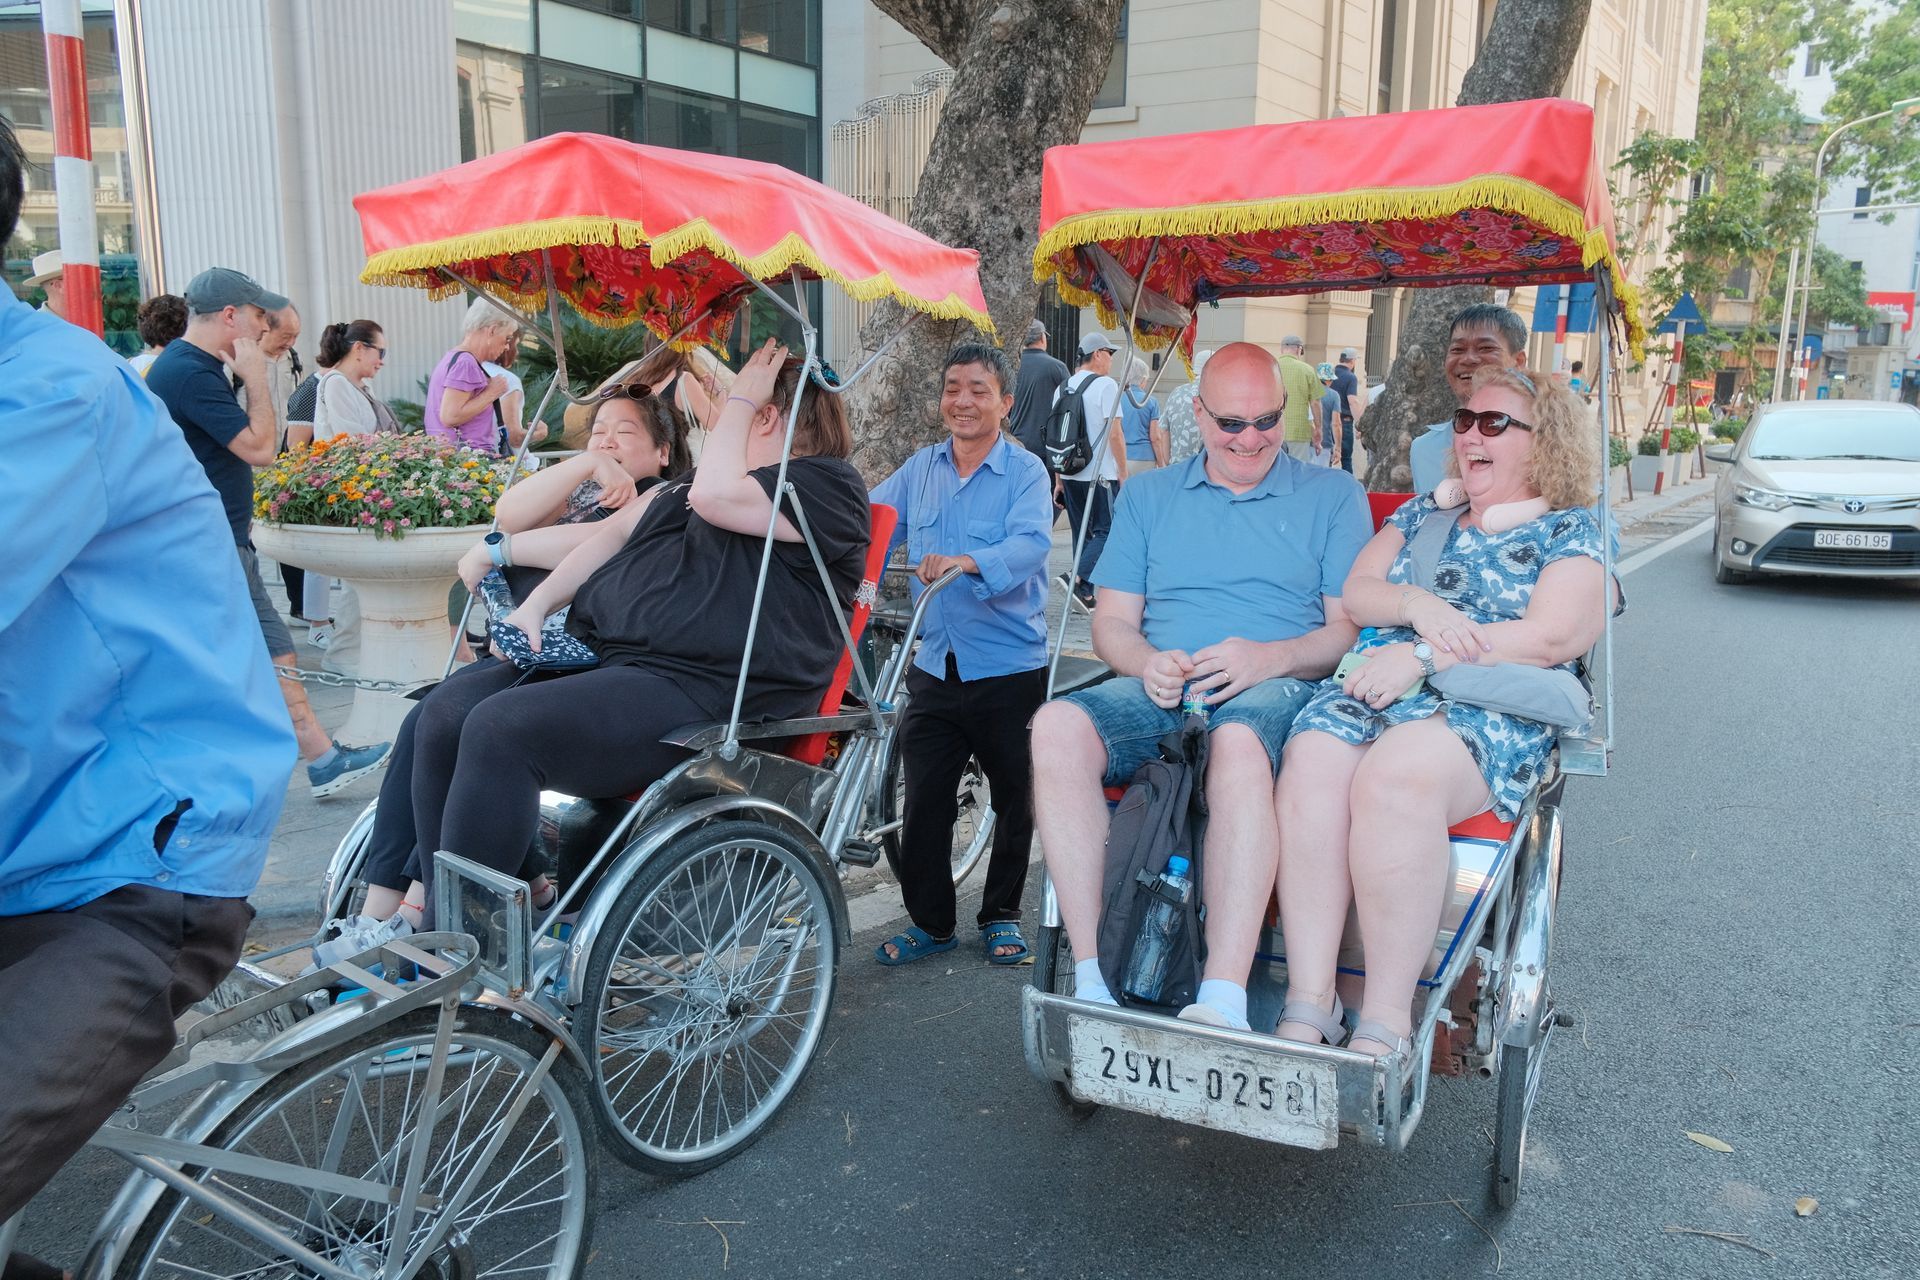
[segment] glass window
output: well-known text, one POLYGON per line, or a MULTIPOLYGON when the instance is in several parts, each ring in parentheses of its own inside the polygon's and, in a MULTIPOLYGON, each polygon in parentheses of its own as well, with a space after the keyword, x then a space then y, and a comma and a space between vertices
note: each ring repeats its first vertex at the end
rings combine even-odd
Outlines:
POLYGON ((651 24, 704 39, 733 43, 735 39, 733 0, 644 0, 646 20, 651 24))
POLYGON ((640 76, 643 72, 641 47, 643 28, 636 23, 585 11, 550 0, 543 0, 540 10, 539 40, 541 56, 621 75, 640 76))
POLYGON ((628 79, 545 62, 541 64, 538 105, 539 132, 544 136, 568 131, 599 133, 631 141, 638 140, 639 85, 628 79))
POLYGON ((736 95, 736 64, 740 56, 733 48, 658 29, 648 29, 647 34, 647 79, 709 95, 731 98, 736 95))
POLYGON ((533 0, 454 0, 454 27, 457 40, 490 47, 530 54, 534 49, 533 24, 533 0))
POLYGON ((646 89, 646 141, 651 144, 687 150, 723 154, 735 154, 732 131, 731 102, 702 94, 650 85, 646 89))
POLYGON ((1126 101, 1129 4, 1123 6, 1112 53, 1103 82, 1096 94, 1093 104, 1095 109, 1122 106, 1126 101))
MULTIPOLYGON (((1868 185, 1856 186, 1853 204, 1856 209, 1862 209, 1872 203, 1872 188, 1868 185)), ((1866 220, 1869 215, 1865 212, 1856 212, 1851 215, 1853 220, 1866 220)))
POLYGON ((463 161, 505 150, 529 140, 525 60, 520 54, 463 43, 455 47, 459 94, 459 125, 463 161))
POLYGON ((810 68, 744 51, 737 55, 739 62, 739 96, 748 101, 789 112, 813 116, 817 111, 818 93, 816 82, 817 72, 810 68))
POLYGON ((1920 461, 1920 418, 1892 411, 1827 415, 1819 412, 1783 410, 1763 416, 1747 457, 1753 460, 1799 460, 1825 458, 1876 460, 1920 461))
POLYGON ((738 42, 741 47, 794 61, 818 64, 818 42, 815 34, 818 0, 738 0, 738 42))
POLYGON ((634 18, 638 16, 636 12, 637 0, 558 0, 558 2, 582 8, 590 9, 623 18, 634 18))
POLYGON ((817 143, 818 123, 812 119, 741 105, 737 132, 738 155, 743 158, 777 164, 808 177, 818 177, 817 143))

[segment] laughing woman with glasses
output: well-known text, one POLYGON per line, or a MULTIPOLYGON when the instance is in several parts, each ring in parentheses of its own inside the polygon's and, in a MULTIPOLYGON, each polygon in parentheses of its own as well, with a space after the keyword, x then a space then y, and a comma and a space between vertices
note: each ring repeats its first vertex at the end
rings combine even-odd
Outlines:
POLYGON ((1438 696, 1424 681, 1459 662, 1569 668, 1591 648, 1603 629, 1601 529, 1593 509, 1600 466, 1593 415, 1570 390, 1511 369, 1486 367, 1455 421, 1449 480, 1404 504, 1359 555, 1343 591, 1346 610, 1367 632, 1334 678, 1324 682, 1296 719, 1276 788, 1282 854, 1277 885, 1291 981, 1277 1035, 1311 1043, 1339 1043, 1348 1036, 1335 986, 1336 966, 1351 897, 1365 948, 1365 993, 1350 1047, 1377 1055, 1408 1052, 1413 997, 1439 923, 1449 867, 1449 827, 1489 809, 1512 820, 1538 776, 1555 737, 1549 725, 1438 696), (1418 582, 1409 546, 1424 521, 1452 521, 1430 582, 1418 582))

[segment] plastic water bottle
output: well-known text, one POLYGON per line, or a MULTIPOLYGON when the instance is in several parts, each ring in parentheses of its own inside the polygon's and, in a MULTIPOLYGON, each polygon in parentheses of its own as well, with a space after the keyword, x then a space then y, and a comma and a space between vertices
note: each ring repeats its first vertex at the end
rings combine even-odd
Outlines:
POLYGON ((1156 878, 1150 890, 1153 899, 1145 912, 1123 976, 1122 991, 1131 998, 1150 1003, 1160 1002, 1173 949, 1184 924, 1184 907, 1190 896, 1192 887, 1188 874, 1191 862, 1184 856, 1175 855, 1169 858, 1166 871, 1156 878))
POLYGON ((1180 711, 1183 718, 1189 720, 1196 716, 1204 723, 1210 718, 1211 708, 1205 692, 1195 688, 1193 682, 1189 681, 1183 685, 1180 711))

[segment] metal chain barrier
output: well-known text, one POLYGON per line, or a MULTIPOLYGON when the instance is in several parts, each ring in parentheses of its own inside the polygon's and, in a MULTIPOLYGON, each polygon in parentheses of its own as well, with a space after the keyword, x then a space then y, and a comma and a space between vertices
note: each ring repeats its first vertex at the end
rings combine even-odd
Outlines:
POLYGON ((312 670, 276 665, 274 669, 279 677, 303 683, 387 693, 405 694, 425 686, 437 683, 437 679, 418 680, 410 682, 362 679, 322 670, 312 670))

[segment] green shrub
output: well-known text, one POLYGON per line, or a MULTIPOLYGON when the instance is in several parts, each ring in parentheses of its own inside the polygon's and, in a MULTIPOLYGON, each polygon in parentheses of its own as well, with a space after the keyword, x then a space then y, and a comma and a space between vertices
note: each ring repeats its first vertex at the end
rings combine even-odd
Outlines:
POLYGON ((1712 434, 1717 439, 1732 441, 1737 441, 1746 424, 1746 419, 1737 417, 1726 417, 1712 425, 1712 434))
POLYGON ((1675 426, 1670 435, 1669 452, 1673 454, 1684 454, 1692 452, 1700 443, 1700 436, 1695 430, 1685 426, 1675 426))
POLYGON ((1660 434, 1656 432, 1648 432, 1639 439, 1636 446, 1636 453, 1640 456, 1646 456, 1657 457, 1663 454, 1660 434))
POLYGON ((1619 437, 1609 437, 1609 467, 1618 468, 1628 465, 1631 456, 1631 451, 1625 441, 1619 437))

